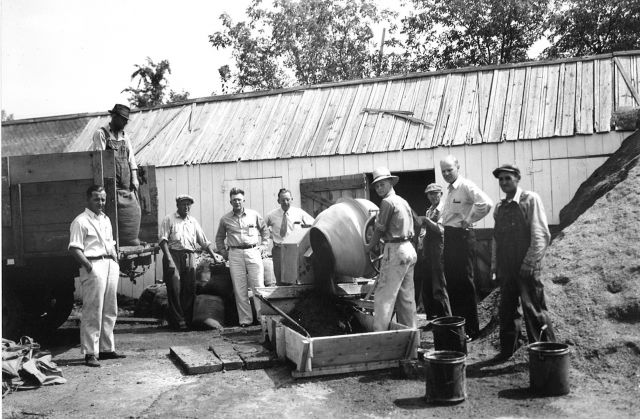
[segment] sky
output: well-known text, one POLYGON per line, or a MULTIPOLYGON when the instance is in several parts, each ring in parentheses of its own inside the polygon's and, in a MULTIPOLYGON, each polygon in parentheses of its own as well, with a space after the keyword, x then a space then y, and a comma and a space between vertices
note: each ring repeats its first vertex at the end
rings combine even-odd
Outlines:
MULTIPOLYGON (((18 119, 91 112, 103 112, 112 108, 115 103, 127 104, 128 94, 120 92, 127 87, 132 86, 131 75, 136 69, 134 64, 145 64, 148 56, 156 63, 165 59, 169 60, 172 73, 168 77, 170 88, 178 92, 185 90, 190 92, 190 98, 206 97, 215 92, 221 95, 221 85, 217 69, 224 64, 233 64, 230 50, 215 50, 207 37, 222 28, 219 16, 226 11, 235 23, 246 19, 245 12, 252 0, 1 0, 1 108, 18 119)), ((379 6, 402 12, 401 0, 379 0, 379 6)), ((381 39, 382 27, 372 28, 376 40, 381 39)))
POLYGON ((131 75, 136 69, 133 64, 144 64, 148 56, 156 63, 164 59, 169 60, 172 72, 168 77, 170 88, 179 92, 183 89, 190 92, 192 98, 210 96, 213 91, 222 93, 217 69, 222 65, 231 62, 231 50, 217 51, 209 42, 208 36, 223 28, 218 17, 226 11, 235 22, 245 20, 245 11, 251 0, 222 1, 218 0, 114 0, 106 1, 84 0, 2 0, 1 19, 2 26, 1 105, 6 112, 14 114, 15 119, 90 112, 103 112, 112 108, 115 103, 127 104, 128 95, 120 92, 131 84, 131 75))

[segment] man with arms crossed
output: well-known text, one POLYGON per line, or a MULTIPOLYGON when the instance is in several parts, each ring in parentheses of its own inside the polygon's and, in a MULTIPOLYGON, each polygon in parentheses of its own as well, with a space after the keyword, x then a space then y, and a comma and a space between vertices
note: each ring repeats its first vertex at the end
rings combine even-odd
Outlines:
POLYGON ((479 332, 479 325, 474 278, 474 264, 476 252, 475 234, 472 227, 490 212, 493 203, 487 195, 477 187, 475 183, 459 175, 459 165, 457 159, 452 156, 447 156, 440 161, 441 170, 444 180, 449 183, 448 191, 443 210, 444 240, 444 273, 447 283, 447 288, 453 315, 464 317, 466 333, 471 340, 476 339, 479 332))
POLYGON ((283 285, 282 280, 282 269, 281 265, 282 255, 282 244, 285 237, 293 230, 296 223, 303 225, 311 225, 315 219, 303 210, 292 206, 293 199, 290 191, 285 188, 281 188, 278 193, 278 202, 281 206, 269 212, 266 218, 266 224, 270 229, 273 242, 272 256, 273 260, 274 272, 276 279, 276 285, 283 285))
POLYGON ((220 221, 215 240, 217 250, 224 258, 229 260, 230 271, 232 279, 240 325, 244 327, 251 325, 254 321, 248 294, 249 287, 264 287, 264 266, 262 260, 261 251, 267 246, 269 237, 269 230, 259 213, 253 210, 244 207, 245 200, 243 189, 233 188, 230 192, 230 200, 233 210, 222 217, 220 221))
POLYGON ((544 341, 555 342, 555 335, 546 306, 543 285, 540 280, 541 263, 550 242, 550 234, 543 205, 539 195, 530 191, 524 191, 518 186, 521 176, 519 168, 513 164, 504 164, 493 171, 493 175, 499 179, 499 186, 506 195, 505 199, 498 203, 494 211, 494 239, 492 249, 492 271, 499 281, 501 298, 499 308, 501 351, 497 358, 504 359, 510 358, 522 343, 520 339, 522 320, 517 307, 521 301, 529 343, 544 341))
POLYGON ((406 201, 395 193, 393 186, 398 183, 399 177, 391 175, 388 169, 381 166, 372 173, 374 178, 372 186, 382 199, 379 212, 376 218, 375 227, 371 240, 365 247, 365 252, 369 253, 379 242, 382 237, 385 241, 384 254, 381 264, 380 273, 374 295, 374 331, 387 331, 395 308, 397 315, 398 323, 414 328, 416 327, 416 310, 413 277, 417 256, 411 240, 414 234, 413 218, 410 206, 406 201))
POLYGON ((70 227, 70 239, 68 248, 72 256, 80 265, 80 279, 83 303, 80 328, 81 348, 86 364, 91 367, 100 367, 98 360, 125 358, 127 355, 116 353, 113 331, 117 316, 117 291, 119 276, 119 266, 117 260, 116 243, 113 238, 111 222, 103 212, 106 204, 106 190, 101 186, 93 185, 86 191, 87 207, 84 212, 76 217, 70 227))

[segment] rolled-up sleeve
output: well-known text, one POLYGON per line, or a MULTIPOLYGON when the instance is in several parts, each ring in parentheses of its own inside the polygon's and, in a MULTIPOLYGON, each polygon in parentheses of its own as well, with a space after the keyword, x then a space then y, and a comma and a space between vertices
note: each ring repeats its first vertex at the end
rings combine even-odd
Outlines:
POLYGON ((380 210, 376 218, 375 225, 375 229, 380 231, 386 234, 389 224, 390 220, 394 211, 394 208, 392 204, 386 200, 383 199, 380 206, 380 210))
POLYGON ((215 239, 216 250, 220 251, 225 250, 225 246, 224 241, 226 238, 226 227, 224 218, 224 215, 220 220, 219 226, 216 234, 215 239))
POLYGON ((547 223, 547 219, 543 204, 538 194, 530 193, 529 198, 526 203, 526 212, 530 222, 531 242, 523 263, 523 264, 533 268, 539 263, 544 256, 549 245, 551 235, 547 223))
POLYGON ((74 220, 70 227, 70 239, 68 249, 73 248, 78 248, 84 251, 85 247, 84 244, 84 240, 86 236, 87 232, 86 228, 82 226, 78 220, 74 220))
POLYGON ((93 151, 98 151, 105 150, 106 146, 106 140, 104 132, 102 129, 97 129, 93 136, 93 151))
POLYGON ((159 239, 158 243, 162 243, 164 241, 169 241, 171 229, 170 216, 167 216, 162 222, 160 226, 159 233, 159 239))
POLYGON ((493 201, 479 188, 473 183, 469 182, 464 184, 467 189, 468 195, 473 199, 473 205, 469 214, 466 220, 469 224, 474 224, 489 214, 490 211, 493 206, 493 201))
POLYGON ((262 246, 266 246, 268 245, 268 241, 270 237, 270 231, 267 225, 263 219, 260 215, 261 214, 257 214, 257 222, 261 237, 261 244, 262 246))

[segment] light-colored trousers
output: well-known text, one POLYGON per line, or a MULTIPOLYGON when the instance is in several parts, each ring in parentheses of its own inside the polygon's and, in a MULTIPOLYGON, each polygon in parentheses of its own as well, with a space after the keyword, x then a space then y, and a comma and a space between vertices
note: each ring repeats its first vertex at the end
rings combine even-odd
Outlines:
POLYGON ((398 243, 386 243, 384 251, 384 256, 381 263, 380 273, 374 295, 374 331, 387 331, 395 308, 398 323, 414 328, 416 327, 416 307, 415 303, 413 275, 417 257, 415 249, 409 241, 398 243))
POLYGON ((262 260, 261 253, 257 248, 245 249, 232 249, 229 250, 229 264, 238 314, 240 324, 249 324, 253 323, 253 317, 248 292, 249 287, 253 288, 258 287, 264 287, 264 266, 262 260))
POLYGON ((93 270, 89 274, 84 267, 80 268, 80 280, 82 288, 83 308, 82 306, 80 333, 82 353, 86 355, 94 355, 98 356, 99 352, 111 352, 115 350, 115 345, 113 331, 117 316, 117 291, 119 276, 119 264, 111 259, 92 260, 93 270))

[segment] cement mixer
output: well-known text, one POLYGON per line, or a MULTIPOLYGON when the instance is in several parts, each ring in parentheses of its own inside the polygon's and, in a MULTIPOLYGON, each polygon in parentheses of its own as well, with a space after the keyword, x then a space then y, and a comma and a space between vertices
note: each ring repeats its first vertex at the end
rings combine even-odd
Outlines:
POLYGON ((318 215, 310 231, 310 242, 315 257, 322 269, 328 272, 355 278, 372 278, 377 275, 374 259, 365 252, 363 242, 366 238, 365 234, 366 226, 372 223, 379 209, 375 204, 368 200, 362 199, 340 198, 336 203, 318 215))

